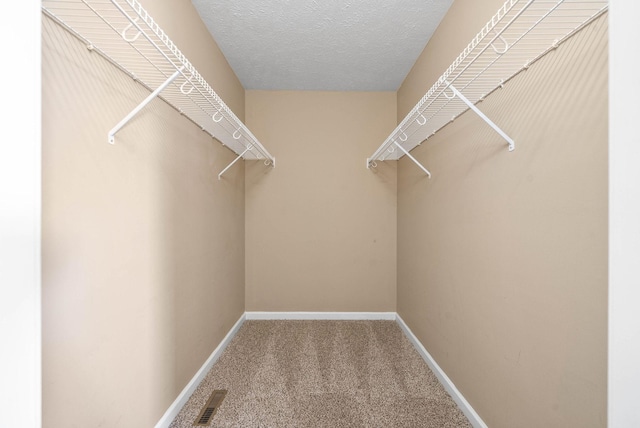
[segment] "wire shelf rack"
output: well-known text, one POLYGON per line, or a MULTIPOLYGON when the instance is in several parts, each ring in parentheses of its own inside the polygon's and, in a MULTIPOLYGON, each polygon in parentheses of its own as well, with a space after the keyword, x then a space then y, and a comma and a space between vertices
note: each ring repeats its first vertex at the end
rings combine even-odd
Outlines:
POLYGON ((515 142, 477 108, 476 104, 571 36, 608 9, 608 2, 600 0, 508 0, 472 40, 382 144, 367 161, 367 167, 376 167, 376 161, 397 160, 406 154, 430 176, 429 172, 412 157, 409 152, 470 108, 477 113, 507 141, 509 150, 514 150, 515 142))
POLYGON ((232 150, 242 158, 264 160, 266 164, 275 165, 275 159, 231 110, 140 4, 137 0, 42 0, 42 11, 83 41, 89 49, 97 52, 150 90, 152 94, 109 132, 109 143, 115 143, 115 133, 132 117, 157 95, 213 137, 232 150))

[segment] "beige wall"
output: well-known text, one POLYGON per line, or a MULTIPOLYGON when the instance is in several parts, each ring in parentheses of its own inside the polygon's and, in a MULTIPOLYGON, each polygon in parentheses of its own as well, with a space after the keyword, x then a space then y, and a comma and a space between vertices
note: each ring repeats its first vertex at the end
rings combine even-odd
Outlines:
MULTIPOLYGON (((244 167, 240 162, 218 182, 217 173, 236 156, 159 99, 154 101, 117 134, 115 146, 107 145, 107 132, 149 93, 48 19, 43 17, 42 109, 43 195, 42 254, 43 333, 43 427, 147 427, 155 424, 244 311, 244 167)), ((200 57, 193 61, 241 117, 245 93, 210 38, 200 44, 200 57)), ((179 17, 190 35, 205 34, 189 1, 151 2, 155 11, 179 17)), ((169 32, 174 38, 186 37, 177 28, 169 32)))
MULTIPOLYGON (((412 152, 434 175, 430 180, 406 158, 398 164, 398 312, 489 427, 606 427, 607 293, 607 24, 606 15, 483 101, 479 107, 516 141, 516 150, 509 153, 503 140, 473 113, 466 113, 412 152)), ((429 63, 431 52, 453 59, 464 44, 443 35, 458 32, 480 2, 457 0, 398 94, 399 111, 406 113, 446 67, 439 56, 429 63)), ((489 10, 477 13, 476 32, 501 2, 484 2, 489 10)))
POLYGON ((278 167, 267 172, 257 163, 246 163, 246 308, 250 311, 396 311, 396 165, 384 165, 374 172, 365 168, 365 161, 395 126, 396 109, 395 93, 294 92, 246 91, 246 117, 248 126, 276 157, 278 167))

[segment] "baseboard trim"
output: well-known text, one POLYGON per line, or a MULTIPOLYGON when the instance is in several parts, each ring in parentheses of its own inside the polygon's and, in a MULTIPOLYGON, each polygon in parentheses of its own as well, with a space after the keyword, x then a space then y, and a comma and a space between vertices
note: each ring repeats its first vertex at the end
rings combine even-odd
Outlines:
POLYGON ((445 389, 451 396, 461 410, 469 420, 470 423, 476 428, 487 428, 487 426, 477 413, 472 407, 437 363, 403 320, 398 313, 396 316, 396 321, 407 337, 431 369, 445 389))
POLYGON ((197 387, 205 377, 213 365, 236 334, 246 319, 244 312, 234 325, 198 371, 170 406, 155 426, 155 428, 168 428, 173 420, 188 400, 197 387))
POLYGON ((246 319, 249 320, 389 320, 396 321, 396 312, 245 312, 246 319))

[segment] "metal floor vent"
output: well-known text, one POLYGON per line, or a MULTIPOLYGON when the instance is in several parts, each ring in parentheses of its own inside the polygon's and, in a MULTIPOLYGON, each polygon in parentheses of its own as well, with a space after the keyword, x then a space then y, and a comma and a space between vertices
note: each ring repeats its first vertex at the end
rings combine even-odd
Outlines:
POLYGON ((210 422, 221 404, 227 393, 227 390, 214 390, 211 395, 209 399, 205 405, 196 419, 194 426, 209 426, 210 422))

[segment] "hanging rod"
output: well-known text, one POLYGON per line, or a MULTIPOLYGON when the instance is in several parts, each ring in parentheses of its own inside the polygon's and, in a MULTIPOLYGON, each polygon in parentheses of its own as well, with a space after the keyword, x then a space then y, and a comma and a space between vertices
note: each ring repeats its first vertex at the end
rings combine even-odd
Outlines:
POLYGON ((263 160, 271 166, 275 166, 275 159, 231 110, 140 4, 137 0, 42 0, 42 11, 80 39, 92 52, 96 52, 153 92, 108 133, 109 143, 114 144, 116 133, 121 129, 156 96, 162 99, 210 135, 216 138, 224 145, 245 159, 263 160))
MULTIPOLYGON (((398 160, 468 110, 472 110, 506 140, 510 151, 514 150, 515 142, 503 130, 478 109, 476 104, 549 52, 555 48, 608 9, 608 0, 508 0, 479 32, 380 146, 366 162, 367 168, 376 167, 378 161, 398 160), (450 96, 447 91, 454 92, 450 96)), ((411 159, 421 167, 417 160, 411 159)))

